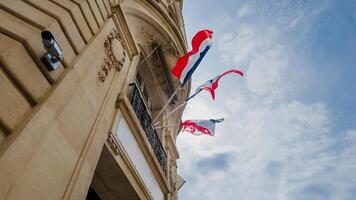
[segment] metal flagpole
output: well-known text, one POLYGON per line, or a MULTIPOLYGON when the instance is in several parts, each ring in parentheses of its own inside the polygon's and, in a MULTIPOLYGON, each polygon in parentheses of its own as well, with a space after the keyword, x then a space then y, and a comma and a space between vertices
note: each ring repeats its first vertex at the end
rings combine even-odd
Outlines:
POLYGON ((181 85, 179 85, 175 90, 166 103, 162 108, 158 114, 157 114, 152 123, 152 124, 156 124, 154 123, 156 122, 158 118, 168 106, 169 104, 177 93, 178 91, 182 89, 181 85))
MULTIPOLYGON (((156 124, 157 121, 159 116, 163 114, 163 112, 168 106, 171 101, 174 97, 178 91, 184 89, 182 85, 179 85, 169 99, 164 106, 156 116, 153 121, 152 124, 156 124)), ((189 77, 189 79, 185 82, 187 82, 193 77, 189 77)), ((168 113, 168 114, 172 114, 170 113, 172 112, 168 113)))
POLYGON ((178 127, 182 125, 179 124, 174 125, 162 126, 160 126, 154 127, 157 129, 165 128, 174 127, 178 127))
POLYGON ((137 67, 144 63, 154 52, 160 45, 161 47, 161 44, 159 44, 144 58, 137 66, 137 67))
MULTIPOLYGON (((187 101, 185 101, 185 102, 181 104, 174 109, 163 117, 162 119, 166 119, 167 118, 177 111, 182 107, 187 104, 187 101)), ((157 122, 153 125, 157 125, 159 123, 157 122)))
POLYGON ((172 4, 172 3, 176 1, 177 0, 172 0, 168 5, 168 6, 172 4))

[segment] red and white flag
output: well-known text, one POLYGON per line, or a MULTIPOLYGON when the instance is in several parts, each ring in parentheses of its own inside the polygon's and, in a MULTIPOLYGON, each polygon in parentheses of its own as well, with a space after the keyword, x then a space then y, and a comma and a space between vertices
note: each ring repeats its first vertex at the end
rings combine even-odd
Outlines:
POLYGON ((182 86, 187 82, 195 70, 198 66, 205 55, 210 48, 212 44, 212 39, 213 31, 209 30, 201 30, 193 37, 192 42, 192 50, 190 51, 186 54, 178 59, 175 66, 174 67, 171 71, 173 75, 177 77, 180 81, 182 86))
POLYGON ((192 98, 202 91, 204 90, 209 91, 212 97, 214 101, 215 99, 215 89, 219 88, 218 87, 218 84, 220 79, 227 74, 231 73, 235 73, 241 75, 239 76, 243 76, 243 72, 242 72, 238 70, 229 70, 218 76, 213 79, 211 79, 206 82, 197 88, 194 94, 187 98, 186 101, 190 100, 192 98))
POLYGON ((181 126, 183 127, 182 131, 186 131, 191 133, 194 135, 199 135, 204 134, 212 136, 214 136, 215 132, 215 127, 216 123, 219 123, 223 121, 225 119, 221 118, 223 119, 218 119, 200 120, 187 120, 183 122, 181 122, 181 126))

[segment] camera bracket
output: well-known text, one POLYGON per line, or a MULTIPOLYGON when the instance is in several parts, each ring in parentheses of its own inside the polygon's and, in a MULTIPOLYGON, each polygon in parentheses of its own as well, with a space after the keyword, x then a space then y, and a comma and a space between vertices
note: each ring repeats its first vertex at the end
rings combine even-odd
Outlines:
POLYGON ((52 57, 50 53, 48 53, 48 52, 44 54, 41 58, 41 60, 47 68, 49 70, 47 71, 52 71, 58 68, 61 63, 61 59, 57 57, 52 57))

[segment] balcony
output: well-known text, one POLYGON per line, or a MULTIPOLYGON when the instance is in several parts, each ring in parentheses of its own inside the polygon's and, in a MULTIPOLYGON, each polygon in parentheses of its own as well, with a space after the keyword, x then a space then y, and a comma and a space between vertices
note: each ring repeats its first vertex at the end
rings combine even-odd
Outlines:
POLYGON ((145 102, 143 96, 136 83, 133 83, 129 86, 132 86, 132 89, 130 97, 130 102, 141 125, 155 154, 155 155, 161 166, 165 174, 166 174, 167 162, 167 156, 159 138, 156 131, 153 126, 152 123, 152 118, 145 102))

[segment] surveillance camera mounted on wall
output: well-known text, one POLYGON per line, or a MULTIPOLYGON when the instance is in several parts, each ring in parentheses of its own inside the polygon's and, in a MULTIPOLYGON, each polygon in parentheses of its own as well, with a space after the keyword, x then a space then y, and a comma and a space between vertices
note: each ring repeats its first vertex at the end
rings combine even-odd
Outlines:
POLYGON ((49 71, 52 71, 58 68, 61 63, 62 58, 63 60, 63 55, 62 50, 57 42, 51 33, 52 32, 46 31, 42 31, 41 34, 42 41, 43 45, 47 52, 41 57, 42 62, 44 63, 49 71))

